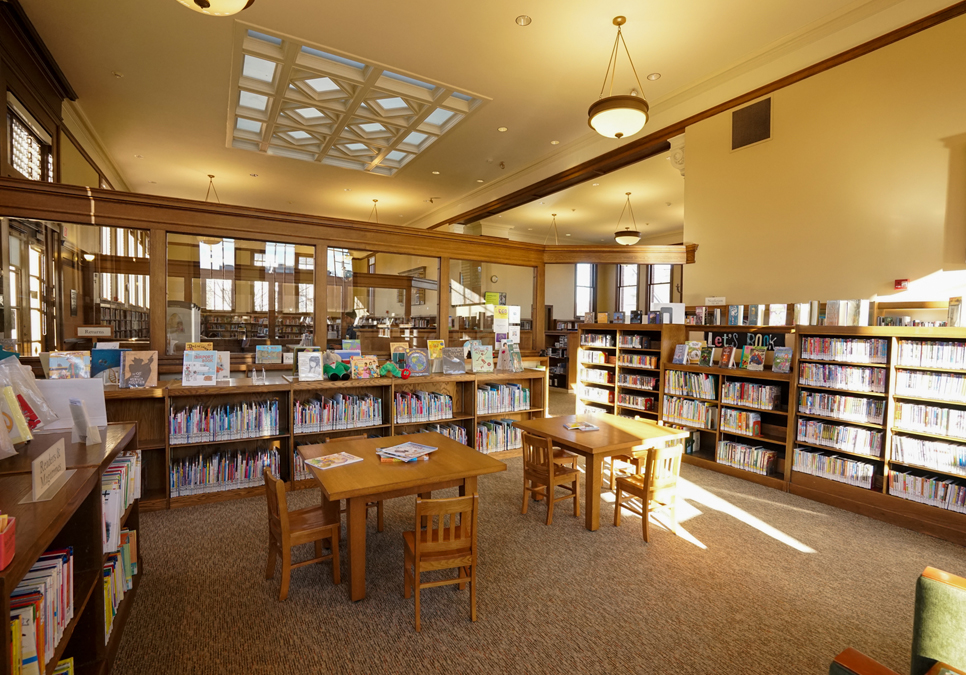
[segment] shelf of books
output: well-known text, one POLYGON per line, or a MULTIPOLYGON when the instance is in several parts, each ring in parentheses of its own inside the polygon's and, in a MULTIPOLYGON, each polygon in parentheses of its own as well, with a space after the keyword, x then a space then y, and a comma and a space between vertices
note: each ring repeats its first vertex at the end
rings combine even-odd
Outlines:
POLYGON ((966 330, 951 328, 865 327, 810 327, 800 336, 799 397, 796 418, 797 432, 789 490, 795 493, 961 543, 966 541, 966 330))
MULTIPOLYGON (((573 391, 577 382, 578 365, 575 356, 578 350, 578 330, 564 330, 546 331, 546 349, 549 362, 549 378, 551 387, 573 391)), ((564 322, 557 321, 557 325, 577 325, 564 322)))
MULTIPOLYGON (((106 442, 99 449, 99 462, 90 463, 88 448, 82 444, 67 444, 67 467, 75 472, 49 501, 29 502, 32 482, 30 471, 0 475, 0 536, 4 539, 2 548, 16 545, 16 552, 0 574, 0 614, 6 623, 0 665, 0 673, 110 672, 143 571, 143 561, 137 547, 140 462, 135 433, 113 433, 109 426, 106 442)), ((46 444, 38 453, 50 446, 58 436, 38 436, 32 443, 46 444)))
POLYGON ((150 317, 149 310, 122 303, 101 300, 98 307, 101 325, 110 325, 113 329, 113 339, 120 340, 142 338, 149 338, 149 327, 150 317))
POLYGON ((167 412, 165 387, 120 388, 116 385, 105 385, 104 389, 107 418, 110 423, 136 422, 138 430, 138 447, 142 453, 142 494, 139 503, 141 510, 148 511, 167 508, 168 491, 167 438, 166 422, 167 412))
POLYGON ((658 420, 660 394, 660 371, 663 363, 670 359, 675 341, 684 341, 684 326, 668 324, 580 324, 577 352, 577 413, 607 413, 653 420, 658 420))
POLYGON ((792 372, 793 348, 785 345, 793 333, 782 327, 767 328, 734 326, 725 331, 711 331, 701 339, 675 345, 675 352, 662 369, 661 419, 664 424, 689 430, 693 435, 686 445, 685 462, 739 477, 779 489, 785 489, 788 451, 792 436, 789 420, 789 402, 794 400, 795 388, 792 372))

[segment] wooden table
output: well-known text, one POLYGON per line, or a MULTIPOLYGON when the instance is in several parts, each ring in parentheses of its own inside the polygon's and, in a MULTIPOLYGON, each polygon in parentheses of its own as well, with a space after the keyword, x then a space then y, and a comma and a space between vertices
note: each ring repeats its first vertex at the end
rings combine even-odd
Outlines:
POLYGON ((461 495, 477 492, 477 476, 506 471, 506 464, 435 432, 401 436, 364 439, 298 447, 298 451, 304 460, 342 451, 363 458, 362 462, 324 470, 308 467, 321 485, 326 523, 339 522, 339 500, 347 500, 347 533, 351 600, 356 601, 365 598, 366 506, 368 502, 418 494, 429 498, 432 491, 459 486, 461 495), (438 447, 428 461, 383 464, 375 453, 377 449, 396 445, 408 441, 438 447))
POLYGON ((514 426, 527 432, 552 439, 555 444, 586 457, 585 521, 587 530, 596 531, 600 524, 600 502, 603 461, 605 457, 621 454, 637 454, 661 446, 668 441, 683 440, 690 432, 665 427, 651 421, 631 419, 610 414, 585 414, 518 421, 514 421, 514 426), (574 422, 587 422, 600 428, 595 431, 570 431, 564 426, 574 422))

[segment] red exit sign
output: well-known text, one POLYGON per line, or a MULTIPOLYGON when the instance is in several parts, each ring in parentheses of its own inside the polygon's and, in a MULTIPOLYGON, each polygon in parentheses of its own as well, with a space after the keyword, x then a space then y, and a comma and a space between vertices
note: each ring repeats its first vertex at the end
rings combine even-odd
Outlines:
POLYGON ((895 290, 905 290, 908 288, 908 284, 909 280, 907 279, 896 279, 894 286, 895 290))

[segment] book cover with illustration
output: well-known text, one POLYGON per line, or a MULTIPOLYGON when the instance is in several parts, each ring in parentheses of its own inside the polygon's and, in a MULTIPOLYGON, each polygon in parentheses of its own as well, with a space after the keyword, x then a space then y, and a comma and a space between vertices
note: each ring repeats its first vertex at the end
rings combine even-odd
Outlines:
POLYGON ((410 348, 408 342, 390 342, 390 350, 391 360, 400 368, 404 368, 406 361, 406 354, 410 348))
POLYGON ((213 342, 189 342, 185 344, 185 351, 213 351, 213 342))
POLYGON ((356 351, 361 352, 361 340, 357 339, 342 339, 342 350, 349 351, 356 351))
POLYGON ((378 359, 374 356, 356 356, 351 358, 350 362, 351 376, 352 379, 369 379, 378 377, 378 359))
POLYGON ((751 356, 751 346, 745 346, 741 348, 740 358, 738 361, 740 368, 744 369, 748 369, 749 365, 749 361, 751 356))
POLYGON ((185 351, 183 360, 182 386, 214 386, 217 381, 217 351, 185 351))
POLYGON ((767 347, 763 346, 753 346, 748 348, 750 350, 750 354, 747 369, 755 371, 763 371, 766 359, 767 347))
POLYGON ((322 348, 318 346, 305 346, 299 345, 292 347, 292 356, 293 374, 299 375, 299 356, 303 353, 311 353, 315 352, 320 353, 322 348))
POLYGON ((596 317, 597 323, 605 324, 608 323, 608 312, 597 312, 596 317))
POLYGON ((121 371, 120 388, 135 388, 156 387, 158 379, 158 351, 130 351, 124 350, 121 356, 121 371))
POLYGON ((443 368, 442 372, 445 374, 461 374, 466 372, 464 355, 462 347, 444 347, 442 350, 442 355, 441 359, 443 368))
POLYGON ((522 355, 518 344, 514 343, 510 343, 509 348, 511 363, 511 370, 516 373, 524 371, 522 355))
POLYGON ((675 348, 674 354, 672 358, 672 363, 682 365, 686 364, 687 352, 687 344, 677 344, 675 348))
POLYGON ((472 350, 474 346, 482 346, 482 341, 473 339, 475 340, 467 340, 463 343, 464 357, 467 360, 472 358, 472 350))
POLYGON ((769 315, 768 326, 785 326, 787 319, 787 305, 783 304, 769 304, 769 315))
POLYGON ((729 368, 734 368, 735 366, 734 359, 735 361, 735 348, 732 346, 726 346, 722 348, 721 357, 719 363, 720 367, 729 368))
POLYGON ((105 384, 113 384, 118 385, 120 382, 120 377, 121 349, 112 349, 96 348, 91 350, 91 378, 101 378, 105 384))
POLYGON ((48 379, 90 379, 91 365, 91 353, 86 351, 50 351, 48 379))
POLYGON ((298 376, 300 381, 317 381, 323 379, 322 360, 322 354, 319 352, 301 351, 297 353, 298 361, 298 376))
POLYGON ((744 319, 744 305, 730 305, 728 312, 728 325, 735 326, 739 326, 743 325, 744 319))
POLYGON ((754 304, 749 305, 748 316, 748 326, 754 326, 758 325, 758 305, 754 304))
POLYGON ((282 345, 258 345, 255 347, 256 353, 256 364, 278 364, 282 363, 282 345))
MULTIPOLYGON (((315 458, 311 458, 305 461, 306 464, 319 470, 324 470, 340 466, 346 466, 346 465, 362 461, 362 458, 343 452, 342 452, 315 458)), ((358 358, 367 358, 365 357, 355 357, 358 358)))
POLYGON ((427 340, 427 346, 429 354, 429 358, 433 359, 437 359, 441 358, 443 349, 445 345, 445 340, 427 340))
POLYGON ((626 316, 625 312, 614 312, 612 322, 615 323, 621 324, 625 323, 625 316, 626 316))
POLYGON ((699 364, 701 355, 701 350, 705 343, 698 341, 690 341, 686 343, 687 349, 686 362, 684 363, 694 365, 699 364))
POLYGON ((493 357, 493 347, 489 345, 478 345, 473 345, 472 352, 472 368, 473 372, 493 372, 494 368, 493 357))
POLYGON ((642 324, 643 320, 643 310, 632 310, 630 313, 630 323, 635 324, 642 324))
POLYGON ((779 373, 789 373, 791 365, 793 348, 789 347, 774 347, 774 358, 771 371, 779 373))
POLYGON ((419 376, 429 374, 430 365, 428 348, 412 348, 407 351, 406 360, 406 366, 409 370, 411 376, 419 376))
POLYGON ((714 349, 711 347, 701 347, 700 352, 700 356, 699 360, 698 365, 710 367, 712 365, 712 361, 714 349))
POLYGON ((217 366, 216 379, 219 381, 226 381, 231 379, 230 366, 230 351, 217 351, 217 366))

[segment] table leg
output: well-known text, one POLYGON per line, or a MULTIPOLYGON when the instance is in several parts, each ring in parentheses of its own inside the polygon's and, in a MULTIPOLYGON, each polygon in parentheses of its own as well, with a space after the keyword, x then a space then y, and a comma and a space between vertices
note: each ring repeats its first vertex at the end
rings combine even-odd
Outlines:
POLYGON ((471 495, 475 492, 477 492, 477 477, 474 476, 464 478, 464 482, 459 488, 459 494, 461 497, 471 495))
POLYGON ((350 576, 350 596, 353 601, 364 600, 366 593, 365 569, 366 557, 366 529, 367 497, 356 497, 347 500, 347 527, 348 549, 350 576))
POLYGON ((594 531, 599 530, 600 520, 600 503, 602 480, 603 455, 592 455, 585 461, 586 473, 585 504, 585 522, 587 530, 594 531))

